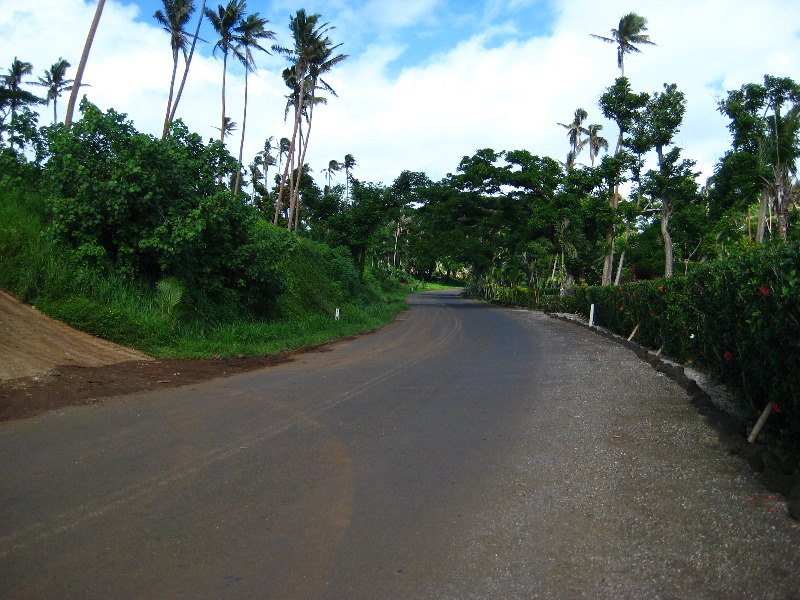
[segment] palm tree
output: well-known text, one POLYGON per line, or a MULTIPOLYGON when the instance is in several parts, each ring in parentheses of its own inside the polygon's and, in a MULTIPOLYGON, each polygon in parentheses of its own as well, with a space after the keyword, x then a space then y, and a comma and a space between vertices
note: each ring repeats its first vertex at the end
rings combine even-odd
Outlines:
POLYGON ((330 190, 331 186, 332 174, 341 170, 343 165, 334 159, 330 160, 327 169, 328 189, 330 190))
POLYGON ((603 127, 599 124, 591 124, 583 131, 588 137, 586 143, 589 148, 591 166, 593 167, 596 159, 600 151, 603 150, 608 151, 608 140, 599 135, 599 133, 603 127))
POLYGON ((245 0, 230 0, 226 6, 218 5, 217 13, 207 8, 205 13, 220 38, 214 46, 214 53, 219 49, 223 54, 222 105, 221 124, 220 128, 221 134, 220 140, 224 143, 224 137, 226 129, 226 78, 228 54, 232 53, 241 60, 243 59, 236 45, 235 34, 235 28, 243 17, 245 10, 245 0))
POLYGON ((174 88, 180 53, 184 55, 184 62, 188 61, 187 54, 188 39, 186 35, 185 27, 194 12, 193 0, 162 0, 164 10, 157 10, 154 14, 155 19, 170 36, 170 43, 172 51, 173 65, 167 105, 162 135, 162 139, 166 138, 172 107, 174 88))
POLYGON ((221 131, 221 137, 224 141, 224 138, 229 136, 232 132, 236 131, 237 127, 237 122, 232 121, 230 117, 225 117, 224 121, 222 124, 222 128, 217 127, 213 127, 213 128, 221 131))
POLYGON ((31 63, 22 61, 15 57, 8 71, 8 75, 3 76, 4 81, 6 86, 12 93, 10 100, 10 105, 13 118, 16 114, 16 110, 20 102, 19 100, 22 81, 24 77, 32 73, 33 67, 31 63))
POLYGON ((349 186, 351 177, 350 173, 357 164, 355 159, 352 154, 345 154, 343 166, 345 170, 346 176, 346 197, 350 200, 350 190, 349 186))
POLYGON ((192 40, 191 48, 189 52, 181 82, 174 103, 173 102, 169 118, 170 122, 175 120, 176 111, 187 79, 190 66, 193 56, 197 41, 199 38, 199 32, 205 12, 205 8, 206 0, 202 0, 201 8, 196 30, 192 40))
POLYGON ((617 60, 622 76, 624 76, 624 55, 630 53, 638 53, 642 51, 635 44, 654 45, 656 44, 649 39, 649 35, 642 33, 648 30, 647 25, 647 19, 635 13, 631 12, 623 16, 620 20, 617 29, 611 29, 611 37, 607 37, 594 34, 589 34, 593 37, 612 44, 616 44, 618 49, 617 60))
MULTIPOLYGON (((348 57, 342 54, 334 56, 334 51, 342 44, 334 45, 326 36, 321 42, 317 55, 309 66, 309 83, 308 88, 310 96, 306 104, 309 108, 307 118, 308 125, 304 142, 301 146, 299 165, 304 165, 310 138, 311 128, 315 106, 319 104, 327 104, 327 99, 316 95, 318 89, 326 91, 337 97, 336 92, 321 76, 328 72, 337 64, 348 57)), ((292 203, 297 207, 299 190, 299 175, 294 189, 294 197, 292 203)))
POLYGON ((578 155, 585 145, 586 141, 581 139, 586 130, 582 126, 583 121, 588 117, 588 113, 582 107, 575 110, 573 121, 569 124, 557 123, 561 126, 568 130, 568 137, 572 150, 568 155, 566 167, 571 170, 578 155))
POLYGON ((77 93, 81 85, 83 74, 94 37, 97 29, 104 5, 105 0, 98 0, 97 7, 95 13, 80 61, 72 89, 65 119, 65 126, 70 127, 77 97, 77 93))
MULTIPOLYGON (((289 175, 290 166, 294 161, 301 124, 301 120, 304 114, 307 98, 307 91, 311 89, 311 95, 308 99, 313 111, 314 101, 314 92, 320 79, 320 75, 345 58, 345 54, 331 58, 332 51, 339 46, 333 46, 326 34, 332 29, 328 23, 319 24, 320 14, 307 15, 304 9, 300 9, 290 20, 290 28, 294 43, 292 48, 276 46, 272 49, 290 60, 294 72, 292 77, 284 77, 288 84, 293 79, 295 116, 292 137, 290 143, 289 156, 281 180, 276 207, 276 223, 289 175)), ((304 152, 298 156, 297 183, 302 172, 304 152)), ((293 198, 289 200, 289 229, 292 223, 293 198)), ((296 199, 298 185, 291 185, 296 199)))
POLYGON ((47 88, 47 93, 45 98, 48 105, 52 99, 54 113, 53 124, 57 123, 57 98, 65 91, 70 91, 74 82, 72 79, 66 79, 66 70, 71 66, 69 62, 61 57, 57 62, 52 65, 50 69, 46 70, 43 77, 39 77, 35 84, 47 88))
MULTIPOLYGON (((275 32, 266 30, 265 26, 268 20, 260 17, 257 12, 240 21, 235 27, 236 33, 234 37, 237 45, 237 56, 245 67, 245 88, 244 107, 239 155, 239 163, 242 163, 247 114, 248 92, 248 76, 249 72, 257 70, 253 53, 254 48, 269 53, 269 52, 258 43, 262 39, 274 39, 275 32)), ((241 180, 241 169, 237 173, 234 194, 238 194, 241 180)))
POLYGON ((256 159, 258 163, 264 166, 264 171, 263 176, 265 189, 268 189, 268 167, 275 165, 275 158, 272 154, 274 147, 273 145, 274 141, 274 136, 271 136, 265 140, 263 149, 258 152, 256 156, 256 159))

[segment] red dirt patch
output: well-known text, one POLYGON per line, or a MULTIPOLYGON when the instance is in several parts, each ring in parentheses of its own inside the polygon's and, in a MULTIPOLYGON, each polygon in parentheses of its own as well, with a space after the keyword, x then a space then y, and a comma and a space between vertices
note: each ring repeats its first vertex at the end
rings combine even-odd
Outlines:
POLYGON ((156 360, 136 351, 73 329, 16 300, 13 296, 0 289, 0 421, 14 420, 69 406, 91 404, 107 397, 181 386, 272 366, 292 360, 294 355, 312 351, 327 351, 330 344, 298 349, 276 355, 223 360, 156 360))

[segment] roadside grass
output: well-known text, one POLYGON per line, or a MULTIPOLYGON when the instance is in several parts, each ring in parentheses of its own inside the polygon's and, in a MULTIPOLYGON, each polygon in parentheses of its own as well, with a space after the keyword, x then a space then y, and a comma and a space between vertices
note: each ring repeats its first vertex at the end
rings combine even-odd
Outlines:
POLYGON ((46 201, 39 193, 5 187, 0 192, 0 284, 22 300, 77 329, 136 349, 157 358, 201 358, 269 355, 300 347, 313 346, 376 329, 388 323, 407 307, 405 298, 413 286, 392 286, 388 289, 360 284, 349 270, 351 264, 334 251, 301 241, 297 249, 282 267, 289 287, 280 304, 281 315, 271 319, 257 319, 237 311, 235 306, 212 316, 195 306, 184 312, 170 312, 159 299, 158 291, 151 283, 126 277, 111 269, 91 269, 73 262, 67 251, 53 241, 48 233, 49 216, 46 201), (351 279, 348 286, 357 296, 343 290, 342 273, 351 279), (334 319, 334 307, 340 308, 340 320, 334 319))
POLYGON ((296 348, 314 346, 377 329, 387 324, 399 313, 407 309, 404 291, 397 291, 388 301, 370 305, 364 308, 348 305, 340 308, 340 320, 335 320, 334 315, 311 315, 300 318, 282 319, 271 321, 239 321, 208 326, 186 325, 179 334, 164 344, 157 344, 141 349, 150 355, 162 358, 198 359, 218 356, 226 358, 275 354, 296 348))

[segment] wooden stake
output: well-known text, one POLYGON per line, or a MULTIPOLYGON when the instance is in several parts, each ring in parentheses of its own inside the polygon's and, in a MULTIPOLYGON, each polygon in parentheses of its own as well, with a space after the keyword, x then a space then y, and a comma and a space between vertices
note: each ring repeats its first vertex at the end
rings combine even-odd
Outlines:
POLYGON ((663 348, 663 344, 656 353, 656 357, 659 357, 662 352, 664 347, 663 348))
POLYGON ((633 330, 630 335, 627 339, 627 341, 631 341, 638 330, 640 325, 641 324, 637 324, 633 330))
POLYGON ((761 415, 755 425, 747 440, 751 444, 755 443, 760 433, 773 410, 773 404, 769 403, 764 409, 761 415))

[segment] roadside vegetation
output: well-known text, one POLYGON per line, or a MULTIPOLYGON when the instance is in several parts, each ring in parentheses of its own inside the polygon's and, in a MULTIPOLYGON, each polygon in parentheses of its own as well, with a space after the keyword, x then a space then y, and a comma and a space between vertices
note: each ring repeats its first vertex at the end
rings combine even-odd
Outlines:
POLYGON ((286 86, 287 137, 271 136, 250 162, 241 156, 248 113, 236 124, 225 111, 227 60, 238 60, 251 72, 267 40, 278 39, 258 13, 248 14, 244 0, 198 11, 193 0, 165 0, 156 18, 169 35, 173 70, 163 132, 159 137, 138 132, 126 116, 83 99, 72 119, 81 76, 68 80, 69 63, 61 58, 33 82, 33 66, 15 57, 0 83, 0 285, 76 327, 161 357, 198 357, 269 353, 378 327, 403 307, 402 295, 424 283, 466 284, 480 298, 553 310, 585 312, 595 303, 598 323, 627 336, 638 325, 638 339, 679 359, 704 365, 740 391, 742 404, 756 414, 769 405, 780 415, 770 425, 782 439, 800 440, 800 306, 797 160, 800 156, 800 85, 790 78, 770 75, 726 93, 717 108, 729 120, 730 141, 707 182, 698 182, 694 162, 676 142, 689 99, 673 81, 655 90, 640 90, 624 73, 625 59, 653 48, 644 18, 631 12, 598 41, 615 45, 620 74, 600 95, 596 108, 617 130, 608 133, 583 106, 558 124, 566 132, 564 160, 517 150, 477 149, 438 182, 423 173, 404 171, 390 184, 358 180, 356 158, 345 151, 313 176, 306 158, 315 113, 337 95, 324 78, 347 57, 330 37, 334 27, 301 9, 289 20, 290 43, 270 46, 289 63, 281 75, 286 86), (218 38, 213 42, 222 61, 220 137, 205 141, 180 121, 178 104, 198 38, 187 28, 194 17, 210 19, 218 38), (38 105, 53 102, 53 124, 40 127, 38 105), (59 123, 56 101, 71 92, 65 123, 59 123), (238 133, 237 158, 227 147, 238 133), (34 94, 36 84, 48 90, 44 98, 34 94))

